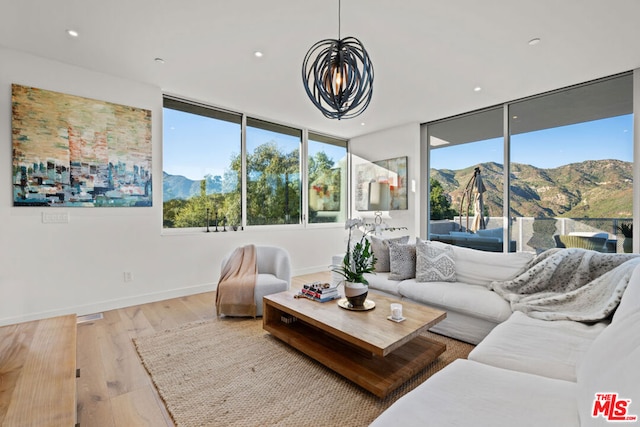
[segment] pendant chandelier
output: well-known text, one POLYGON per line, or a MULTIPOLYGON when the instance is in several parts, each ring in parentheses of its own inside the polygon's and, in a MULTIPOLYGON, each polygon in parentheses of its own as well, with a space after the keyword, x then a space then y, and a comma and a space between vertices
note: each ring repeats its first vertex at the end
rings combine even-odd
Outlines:
POLYGON ((338 17, 338 39, 327 39, 319 41, 310 48, 303 61, 302 72, 303 83, 307 94, 316 107, 328 118, 334 119, 351 118, 358 116, 365 110, 371 101, 373 84, 373 65, 362 43, 355 37, 340 38, 340 0, 339 0, 338 17))

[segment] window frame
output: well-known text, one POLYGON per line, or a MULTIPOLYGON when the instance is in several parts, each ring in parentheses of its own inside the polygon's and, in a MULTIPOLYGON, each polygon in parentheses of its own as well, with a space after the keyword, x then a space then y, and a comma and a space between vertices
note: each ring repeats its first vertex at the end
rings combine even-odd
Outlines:
MULTIPOLYGON (((350 207, 349 203, 350 197, 350 166, 351 162, 348 139, 324 134, 301 127, 238 112, 182 97, 169 94, 163 94, 163 107, 183 112, 232 122, 240 124, 241 186, 241 219, 240 230, 255 230, 266 231, 274 229, 291 228, 343 228, 343 221, 317 223, 309 222, 308 189, 308 150, 309 136, 314 141, 323 142, 339 146, 343 146, 346 150, 346 180, 341 186, 344 193, 345 206, 341 210, 347 218, 350 207), (261 125, 268 130, 279 132, 283 129, 285 134, 300 135, 299 156, 300 184, 301 191, 300 200, 300 222, 289 224, 279 224, 247 225, 247 129, 252 123, 261 125)), ((162 226, 162 234, 173 235, 196 233, 201 233, 204 227, 176 228, 166 228, 162 226)), ((161 225, 164 221, 164 200, 163 203, 162 217, 161 225)), ((162 169, 164 169, 164 159, 162 159, 162 169)))
MULTIPOLYGON (((601 78, 514 100, 468 112, 454 116, 428 122, 422 123, 420 133, 421 147, 420 151, 423 167, 420 173, 421 180, 426 183, 426 189, 420 211, 420 235, 424 238, 430 238, 430 192, 431 180, 430 176, 431 164, 431 150, 429 126, 444 122, 450 121, 495 109, 501 109, 503 113, 503 129, 502 136, 504 141, 503 186, 503 221, 507 222, 503 229, 503 251, 507 252, 510 246, 506 244, 510 239, 512 231, 509 219, 511 204, 510 193, 511 181, 510 177, 511 167, 511 150, 510 107, 534 99, 556 94, 561 94, 570 90, 626 77, 631 77, 633 82, 631 97, 636 105, 640 105, 637 101, 640 95, 640 70, 632 70, 601 78)), ((638 141, 640 113, 633 108, 631 112, 634 124, 632 145, 633 144, 634 173, 632 218, 634 225, 640 221, 638 210, 640 206, 640 198, 637 194, 638 178, 640 174, 640 167, 636 161, 640 156, 640 149, 638 141)), ((634 238, 634 253, 638 253, 638 244, 634 238)))

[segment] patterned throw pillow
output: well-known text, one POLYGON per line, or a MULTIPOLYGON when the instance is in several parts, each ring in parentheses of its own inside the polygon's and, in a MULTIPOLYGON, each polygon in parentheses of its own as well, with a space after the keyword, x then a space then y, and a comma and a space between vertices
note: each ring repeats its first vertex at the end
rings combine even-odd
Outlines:
POLYGON ((450 246, 442 247, 430 244, 430 242, 417 239, 416 246, 416 282, 452 282, 456 281, 456 274, 453 248, 450 246))
POLYGON ((389 279, 394 280, 403 280, 413 278, 415 277, 416 269, 416 244, 407 244, 389 243, 390 265, 390 270, 389 279))
POLYGON ((405 236, 389 239, 383 239, 375 236, 371 236, 370 239, 372 250, 377 260, 375 267, 376 272, 390 272, 390 266, 389 243, 399 243, 404 244, 408 243, 409 236, 405 236))

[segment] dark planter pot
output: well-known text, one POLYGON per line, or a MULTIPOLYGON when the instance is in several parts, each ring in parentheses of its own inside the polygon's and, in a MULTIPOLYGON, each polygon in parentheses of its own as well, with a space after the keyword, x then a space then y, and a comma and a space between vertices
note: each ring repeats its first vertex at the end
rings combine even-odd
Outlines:
POLYGON ((345 296, 353 308, 362 308, 367 298, 368 292, 368 286, 360 283, 345 282, 344 285, 345 296))

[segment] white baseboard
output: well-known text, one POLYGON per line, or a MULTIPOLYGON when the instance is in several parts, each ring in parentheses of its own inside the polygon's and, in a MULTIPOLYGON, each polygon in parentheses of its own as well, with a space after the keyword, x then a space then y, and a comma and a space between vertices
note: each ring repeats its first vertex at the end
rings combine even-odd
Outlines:
MULTIPOLYGON (((212 291, 216 289, 218 283, 208 283, 204 284, 152 293, 132 296, 82 305, 65 307, 53 310, 31 313, 27 315, 2 318, 0 318, 0 326, 8 325, 47 318, 70 314, 75 314, 79 316, 117 309, 159 301, 212 291)), ((293 276, 303 275, 321 272, 325 271, 330 273, 329 264, 291 271, 293 276)))
POLYGON ((323 265, 301 269, 299 269, 292 271, 292 276, 296 276, 309 274, 321 272, 330 272, 330 264, 328 263, 323 265))
POLYGON ((0 326, 13 324, 53 317, 70 314, 75 314, 79 316, 106 311, 137 305, 181 297, 215 290, 216 284, 213 283, 199 285, 193 286, 146 294, 123 298, 116 299, 83 305, 66 307, 54 310, 33 313, 23 316, 17 316, 0 319, 0 326))

